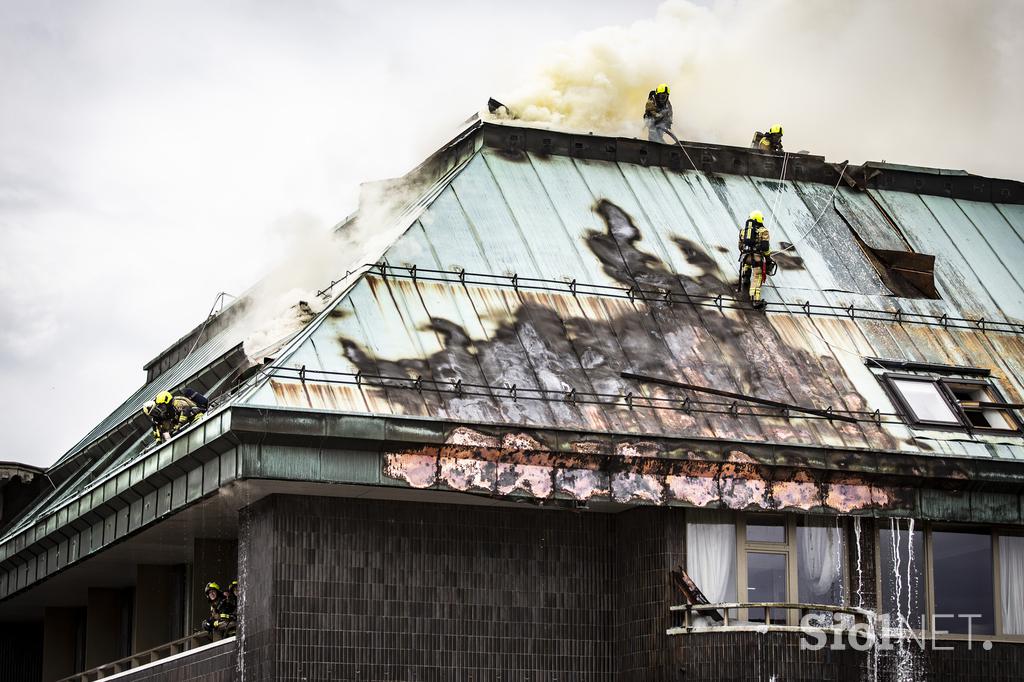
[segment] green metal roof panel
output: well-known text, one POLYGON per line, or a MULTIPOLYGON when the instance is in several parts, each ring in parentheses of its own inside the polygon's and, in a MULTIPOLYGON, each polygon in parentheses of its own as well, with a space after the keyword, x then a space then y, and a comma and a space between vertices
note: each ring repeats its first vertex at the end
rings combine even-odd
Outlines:
POLYGON ((661 167, 529 153, 514 156, 484 147, 433 200, 384 257, 393 268, 368 272, 304 340, 276 363, 285 368, 246 403, 511 424, 845 447, 891 449, 969 457, 1018 457, 1021 440, 1014 436, 979 437, 980 445, 963 445, 963 435, 910 429, 894 416, 896 411, 862 356, 873 356, 992 367, 1010 400, 1022 395, 1020 335, 914 324, 879 315, 872 320, 801 314, 803 301, 833 306, 956 318, 984 315, 1001 320, 1017 317, 1020 286, 1004 263, 1010 251, 1024 252, 1014 229, 1023 215, 1019 208, 886 191, 875 193, 917 251, 936 254, 941 300, 897 299, 885 288, 856 240, 858 235, 877 249, 904 250, 909 247, 867 195, 822 184, 672 170, 661 167), (684 304, 645 303, 633 295, 637 287, 695 297, 731 296, 734 287, 738 225, 753 207, 769 215, 773 244, 797 242, 767 298, 787 303, 767 314, 684 304), (759 413, 730 414, 728 404, 688 413, 678 409, 683 394, 633 383, 617 375, 627 368, 788 402, 870 414, 879 409, 884 423, 842 424, 819 419, 759 413))

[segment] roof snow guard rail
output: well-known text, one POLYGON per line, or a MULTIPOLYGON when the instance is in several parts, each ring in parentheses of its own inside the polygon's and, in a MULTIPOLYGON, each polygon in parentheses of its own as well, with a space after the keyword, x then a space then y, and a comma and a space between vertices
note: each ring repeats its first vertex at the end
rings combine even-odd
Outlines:
MULTIPOLYGON (((691 170, 777 179, 781 178, 786 160, 784 180, 835 184, 839 176, 839 165, 826 162, 823 156, 794 153, 785 155, 741 147, 684 141, 679 145, 650 142, 638 139, 581 134, 482 122, 483 146, 498 149, 514 157, 529 153, 542 157, 551 155, 661 167, 679 171, 691 170)), ((989 178, 961 172, 937 172, 933 169, 870 163, 857 167, 849 166, 846 175, 858 189, 878 189, 1005 204, 1024 204, 1024 183, 1012 180, 989 178)))
MULTIPOLYGON (((704 294, 653 288, 628 287, 540 278, 469 272, 462 270, 442 270, 418 267, 414 264, 408 267, 377 263, 368 272, 369 276, 390 277, 464 285, 469 284, 493 287, 585 295, 706 308, 753 310, 752 304, 732 296, 704 294)), ((905 311, 899 308, 881 309, 804 302, 766 301, 765 311, 795 314, 895 323, 1009 334, 1024 335, 1024 324, 1005 320, 974 319, 905 311)))

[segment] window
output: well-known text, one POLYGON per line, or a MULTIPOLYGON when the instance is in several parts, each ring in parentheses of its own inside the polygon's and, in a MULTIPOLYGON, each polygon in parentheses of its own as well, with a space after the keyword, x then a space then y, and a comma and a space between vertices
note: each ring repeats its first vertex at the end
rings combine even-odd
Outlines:
POLYGON ((975 428, 982 429, 1017 430, 1018 426, 1009 409, 989 407, 1003 402, 991 386, 982 382, 976 382, 943 380, 943 384, 955 398, 968 422, 975 428))
POLYGON ((746 526, 746 538, 748 542, 759 542, 782 543, 786 543, 786 526, 785 519, 780 516, 759 516, 747 518, 746 526))
MULTIPOLYGON (((750 602, 788 602, 787 553, 748 551, 746 555, 747 563, 747 593, 746 600, 750 602)), ((783 625, 786 621, 786 609, 772 608, 771 613, 771 622, 783 625)), ((750 609, 749 621, 764 622, 764 609, 760 610, 750 609)))
POLYGON ((991 532, 943 531, 935 530, 932 536, 935 629, 955 633, 995 634, 992 547, 991 532))
MULTIPOLYGON (((742 530, 740 550, 741 560, 739 575, 741 598, 748 602, 794 602, 804 604, 844 605, 846 578, 843 535, 844 523, 835 517, 759 514, 741 516, 742 530)), ((798 609, 772 608, 769 614, 772 624, 797 625, 803 613, 798 609)), ((765 622, 764 610, 750 608, 746 616, 751 622, 765 622)), ((823 625, 831 625, 832 612, 820 612, 816 616, 823 625)))
POLYGON ((880 615, 887 615, 891 627, 963 636, 970 632, 972 636, 995 635, 1019 640, 1024 638, 1024 539, 1018 530, 1001 532, 982 527, 922 526, 905 519, 891 519, 878 530, 877 559, 880 615))
POLYGON ((1024 635, 1024 536, 1003 535, 998 538, 998 547, 1000 560, 1002 633, 1008 635, 1024 635))
POLYGON ((882 527, 879 532, 879 573, 881 588, 881 612, 889 615, 891 627, 901 629, 927 629, 928 624, 925 618, 925 601, 926 589, 924 577, 925 571, 924 532, 919 526, 916 530, 912 522, 892 519, 888 528, 882 527))
MULTIPOLYGON (((736 578, 736 535, 735 514, 710 510, 688 510, 686 531, 687 573, 696 586, 705 596, 709 603, 731 603, 737 601, 736 578)), ((710 618, 704 618, 700 624, 709 625, 710 618)))
POLYGON ((890 379, 890 384, 896 391, 915 422, 948 425, 959 425, 960 421, 943 394, 938 383, 929 379, 905 377, 890 379))
POLYGON ((842 527, 836 518, 807 516, 799 519, 796 534, 798 593, 798 602, 808 604, 844 605, 845 564, 842 527))
POLYGON ((909 424, 972 431, 1020 432, 1020 423, 1014 411, 1019 406, 1005 402, 994 386, 986 380, 937 376, 933 373, 915 374, 882 374, 882 382, 909 424))

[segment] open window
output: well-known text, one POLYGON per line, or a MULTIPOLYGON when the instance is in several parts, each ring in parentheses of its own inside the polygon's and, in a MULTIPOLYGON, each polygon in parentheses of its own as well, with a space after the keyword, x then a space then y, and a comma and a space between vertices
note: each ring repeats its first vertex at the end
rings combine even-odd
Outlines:
POLYGON ((996 392, 993 386, 981 381, 951 380, 945 378, 941 383, 953 397, 967 421, 976 429, 988 430, 1016 431, 1020 430, 1020 425, 1012 411, 996 392))
POLYGON ((988 377, 988 370, 977 368, 885 361, 873 358, 867 362, 885 369, 911 370, 907 373, 883 373, 879 378, 910 425, 979 432, 1016 433, 1021 432, 1021 421, 1016 411, 1024 406, 1006 401, 988 377))

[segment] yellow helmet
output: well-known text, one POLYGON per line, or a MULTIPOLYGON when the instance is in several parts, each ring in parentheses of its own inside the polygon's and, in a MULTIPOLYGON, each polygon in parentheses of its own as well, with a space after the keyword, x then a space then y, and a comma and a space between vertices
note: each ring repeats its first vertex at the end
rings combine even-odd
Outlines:
POLYGON ((209 590, 213 590, 220 591, 220 587, 218 583, 211 581, 206 586, 204 591, 208 592, 209 590))
POLYGON ((772 126, 769 130, 769 134, 776 134, 783 135, 783 129, 781 125, 777 124, 772 126))
POLYGON ((763 223, 763 215, 761 211, 754 210, 749 215, 749 220, 760 223, 763 223))
POLYGON ((174 399, 171 393, 167 391, 163 391, 158 393, 155 400, 155 404, 169 404, 174 399))
POLYGON ((656 89, 656 94, 669 94, 670 90, 668 84, 663 83, 658 85, 656 89))
POLYGON ((156 404, 153 400, 148 400, 150 401, 146 401, 142 407, 142 411, 144 415, 149 416, 154 408, 155 408, 156 404))

